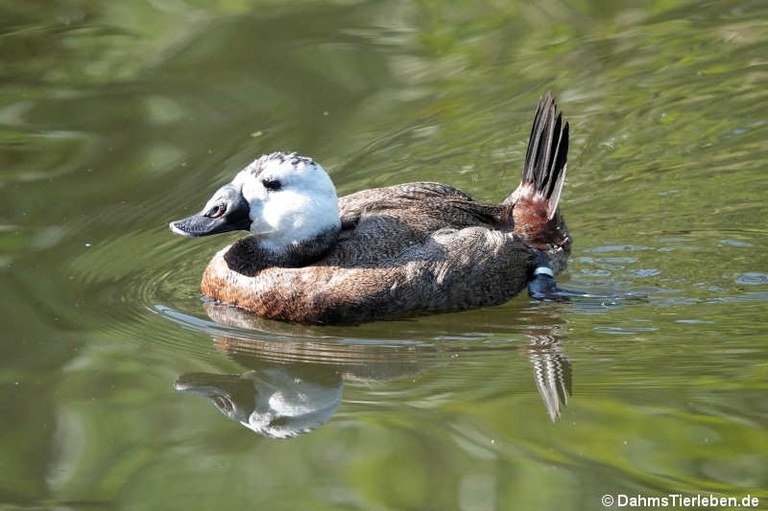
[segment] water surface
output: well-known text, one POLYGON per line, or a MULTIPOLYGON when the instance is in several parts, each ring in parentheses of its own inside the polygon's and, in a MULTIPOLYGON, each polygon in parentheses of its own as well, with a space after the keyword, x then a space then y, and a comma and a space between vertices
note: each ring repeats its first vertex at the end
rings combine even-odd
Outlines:
POLYGON ((0 425, 0 509, 462 509, 600 509, 602 495, 756 495, 768 503, 768 392, 766 215, 768 10, 761 2, 542 2, 121 2, 4 2, 0 7, 0 108, 2 323, 0 398, 5 404, 0 425), (260 153, 292 149, 312 156, 327 168, 341 193, 407 181, 434 180, 457 186, 483 200, 499 201, 517 185, 536 101, 551 88, 572 126, 569 174, 561 205, 576 243, 563 286, 647 296, 633 303, 534 303, 522 295, 501 307, 354 327, 303 327, 249 318, 202 302, 197 287, 205 263, 232 235, 187 241, 170 235, 166 223, 198 209, 214 190, 260 153), (276 403, 302 403, 295 417, 245 428, 239 422, 268 396, 276 403))

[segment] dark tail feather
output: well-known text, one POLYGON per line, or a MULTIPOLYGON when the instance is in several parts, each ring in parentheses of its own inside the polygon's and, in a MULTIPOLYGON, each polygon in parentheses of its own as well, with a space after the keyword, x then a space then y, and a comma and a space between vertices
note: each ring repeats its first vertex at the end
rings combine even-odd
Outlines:
POLYGON ((540 101, 537 109, 528 145, 521 184, 504 203, 514 203, 523 198, 546 200, 547 206, 547 216, 550 220, 555 214, 564 182, 567 168, 567 158, 569 135, 569 126, 567 122, 563 123, 562 114, 557 113, 555 99, 549 91, 540 101))

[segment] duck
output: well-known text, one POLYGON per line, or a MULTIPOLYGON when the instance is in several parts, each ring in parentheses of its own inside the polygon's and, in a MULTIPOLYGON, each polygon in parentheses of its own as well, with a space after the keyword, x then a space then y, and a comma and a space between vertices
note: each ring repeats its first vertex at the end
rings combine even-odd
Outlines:
POLYGON ((356 324, 501 305, 527 288, 532 298, 542 300, 557 299, 559 289, 554 278, 565 269, 573 242, 558 206, 567 170, 569 124, 565 122, 550 91, 540 99, 533 122, 519 185, 499 203, 485 203, 450 185, 433 182, 415 182, 362 190, 339 198, 327 170, 311 158, 292 152, 275 152, 261 156, 237 173, 232 181, 219 188, 199 213, 169 223, 172 232, 189 238, 240 230, 249 234, 217 252, 204 270, 200 288, 203 297, 218 303, 227 304, 271 320, 314 325, 356 324))

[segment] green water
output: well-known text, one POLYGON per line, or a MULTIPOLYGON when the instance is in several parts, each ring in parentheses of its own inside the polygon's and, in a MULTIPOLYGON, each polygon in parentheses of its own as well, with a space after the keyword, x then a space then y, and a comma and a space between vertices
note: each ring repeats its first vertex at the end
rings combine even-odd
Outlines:
POLYGON ((768 258, 766 252, 768 229, 768 6, 763 2, 500 2, 418 1, 334 1, 0 1, 0 277, 4 296, 0 310, 0 509, 156 509, 385 510, 602 509, 602 495, 756 497, 768 508, 768 258), (197 292, 207 259, 232 236, 187 240, 170 235, 167 222, 198 210, 211 193, 254 157, 277 150, 296 150, 314 157, 328 169, 341 194, 373 186, 420 180, 447 182, 487 201, 502 199, 517 185, 536 101, 551 88, 572 126, 569 174, 561 205, 574 239, 574 252, 561 284, 572 288, 647 295, 644 301, 617 305, 594 303, 533 303, 524 295, 496 308, 355 327, 300 327, 236 316, 230 310, 205 306, 197 292), (280 388, 306 404, 310 431, 282 441, 257 434, 217 410, 247 418, 257 388, 263 397, 280 388), (187 391, 195 386, 228 390, 215 402, 187 391))

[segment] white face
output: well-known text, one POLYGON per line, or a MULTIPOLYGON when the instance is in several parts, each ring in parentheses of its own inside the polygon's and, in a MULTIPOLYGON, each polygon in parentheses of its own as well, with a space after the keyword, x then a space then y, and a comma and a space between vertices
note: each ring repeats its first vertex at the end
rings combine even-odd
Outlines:
POLYGON ((309 240, 326 231, 340 228, 338 201, 335 188, 330 178, 323 168, 312 160, 295 154, 273 153, 256 160, 238 174, 231 184, 241 188, 243 196, 249 205, 251 222, 250 232, 261 237, 263 246, 277 250, 298 242, 309 240))

